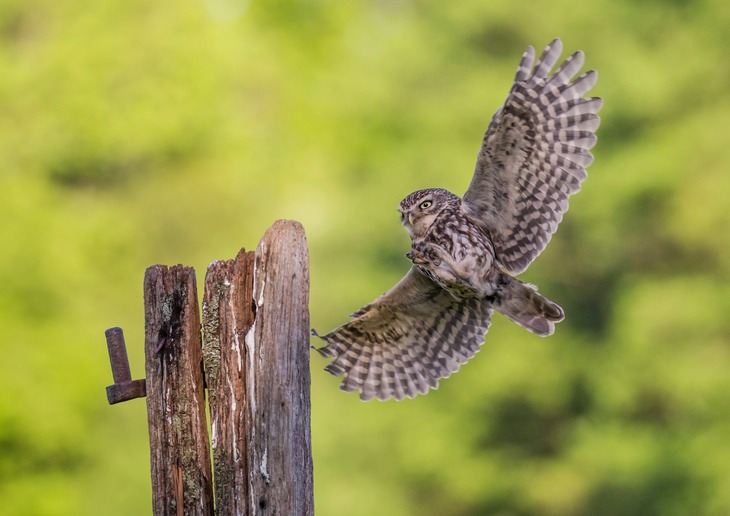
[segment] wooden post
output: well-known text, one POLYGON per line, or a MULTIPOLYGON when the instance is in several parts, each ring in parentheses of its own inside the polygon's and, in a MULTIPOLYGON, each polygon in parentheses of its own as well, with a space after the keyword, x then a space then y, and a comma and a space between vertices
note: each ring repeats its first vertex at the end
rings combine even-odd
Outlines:
POLYGON ((251 514, 310 515, 314 513, 312 478, 312 447, 310 427, 309 324, 309 259, 304 229, 298 222, 278 221, 266 232, 257 249, 254 267, 254 301, 256 305, 256 318, 253 328, 246 336, 246 360, 251 372, 246 391, 251 419, 250 448, 248 452, 251 514))
POLYGON ((247 387, 248 408, 252 419, 249 459, 250 502, 251 514, 313 515, 313 468, 311 450, 310 414, 309 323, 308 300, 309 272, 307 246, 303 227, 296 221, 277 221, 265 234, 256 251, 254 270, 254 300, 257 311, 253 329, 246 335, 247 359, 251 372, 247 387))
POLYGON ((146 381, 148 420, 150 438, 153 511, 154 515, 213 515, 213 504, 209 445, 205 411, 200 327, 195 276, 192 268, 177 266, 171 268, 157 265, 147 269, 144 280, 146 381))
POLYGON ((254 321, 253 298, 253 278, 254 252, 247 253, 242 248, 235 260, 212 262, 207 270, 203 303, 203 351, 211 424, 216 506, 217 516, 248 514, 248 486, 247 457, 248 421, 245 410, 245 394, 247 368, 245 364, 246 350, 244 340, 254 321))
MULTIPOLYGON (((297 221, 277 221, 265 234, 255 253, 241 251, 235 260, 212 263, 207 273, 203 307, 204 345, 201 341, 201 329, 194 270, 188 267, 155 265, 147 269, 144 278, 146 386, 154 515, 213 515, 214 507, 211 461, 205 406, 205 380, 209 391, 215 482, 215 509, 218 515, 312 515, 314 511, 310 418, 309 317, 308 307, 309 275, 308 254, 304 230, 297 221)), ((121 392, 131 380, 120 328, 107 331, 110 359, 119 396, 109 397, 111 403, 143 396, 145 389, 121 392)))
POLYGON ((313 515, 313 475, 310 426, 309 320, 308 305, 309 269, 305 235, 301 224, 291 221, 277 221, 265 234, 253 256, 242 252, 233 262, 213 262, 207 273, 203 323, 205 336, 204 353, 210 399, 217 509, 219 514, 313 515))

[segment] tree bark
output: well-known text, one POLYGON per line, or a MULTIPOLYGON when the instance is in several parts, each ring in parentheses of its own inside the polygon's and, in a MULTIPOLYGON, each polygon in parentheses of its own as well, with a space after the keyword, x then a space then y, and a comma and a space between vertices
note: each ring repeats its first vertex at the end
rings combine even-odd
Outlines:
POLYGON ((147 403, 150 440, 153 511, 154 515, 213 515, 213 506, 209 444, 205 412, 200 327, 195 276, 192 268, 179 266, 171 267, 156 265, 147 269, 144 282, 145 314, 145 344, 147 403))

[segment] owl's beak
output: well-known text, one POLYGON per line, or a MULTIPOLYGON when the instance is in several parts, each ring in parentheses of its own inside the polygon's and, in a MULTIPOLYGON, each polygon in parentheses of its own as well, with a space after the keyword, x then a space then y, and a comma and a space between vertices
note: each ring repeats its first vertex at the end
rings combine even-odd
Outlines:
POLYGON ((413 218, 414 213, 409 213, 408 216, 408 221, 411 226, 412 226, 414 221, 413 218))

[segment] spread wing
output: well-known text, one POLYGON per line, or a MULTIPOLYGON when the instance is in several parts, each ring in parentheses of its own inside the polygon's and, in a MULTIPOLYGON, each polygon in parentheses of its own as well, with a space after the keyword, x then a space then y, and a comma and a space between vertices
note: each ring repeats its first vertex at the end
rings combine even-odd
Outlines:
POLYGON ((529 47, 523 56, 505 103, 494 115, 484 137, 471 183, 463 198, 464 208, 492 234, 497 259, 506 270, 514 274, 524 271, 546 246, 568 208, 568 197, 578 191, 594 156, 589 151, 596 142, 595 132, 601 122, 596 114, 601 109, 602 99, 584 97, 598 79, 593 69, 572 80, 584 63, 584 55, 580 50, 569 56, 552 75, 548 75, 562 53, 562 43, 556 38, 545 49, 533 69, 534 49, 529 47))
POLYGON ((345 375, 340 388, 345 391, 359 391, 361 399, 366 401, 376 397, 381 400, 411 398, 428 392, 429 388, 437 388, 439 379, 454 373, 479 350, 489 327, 492 308, 488 301, 472 299, 457 300, 413 266, 408 273, 389 291, 357 312, 353 320, 322 337, 326 345, 316 350, 324 356, 334 358, 325 370, 336 376, 345 375))

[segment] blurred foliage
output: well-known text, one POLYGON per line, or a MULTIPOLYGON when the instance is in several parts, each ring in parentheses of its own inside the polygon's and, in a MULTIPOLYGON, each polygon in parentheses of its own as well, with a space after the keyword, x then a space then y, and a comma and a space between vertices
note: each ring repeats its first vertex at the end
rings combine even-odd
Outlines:
POLYGON ((111 380, 102 330, 115 324, 125 328, 135 378, 143 374, 142 272, 152 263, 189 264, 202 276, 209 261, 234 256, 241 244, 251 249, 275 218, 298 218, 307 230, 312 266, 311 324, 325 331, 391 286, 406 271, 408 240, 394 212, 399 200, 414 189, 440 185, 461 194, 467 186, 483 130, 507 92, 521 51, 561 35, 567 52, 581 47, 601 76, 595 92, 606 99, 594 166, 555 239, 525 276, 566 309, 567 317, 552 338, 541 341, 497 315, 481 354, 429 396, 400 403, 363 403, 341 392, 313 355, 313 429, 317 512, 326 515, 669 515, 730 514, 730 332, 729 147, 725 128, 730 125, 729 5, 719 0, 556 2, 541 6, 526 1, 494 2, 276 0, 268 3, 219 0, 196 2, 1 0, 0 5, 0 337, 0 496, 4 514, 146 514, 150 506, 146 414, 142 400, 109 408, 103 389, 111 380))

